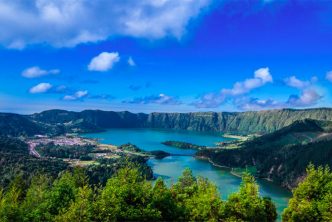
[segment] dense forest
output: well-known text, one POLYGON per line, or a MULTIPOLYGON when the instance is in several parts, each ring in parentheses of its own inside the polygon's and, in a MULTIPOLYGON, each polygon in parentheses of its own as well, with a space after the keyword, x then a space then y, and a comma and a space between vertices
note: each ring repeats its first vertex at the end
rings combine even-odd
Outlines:
MULTIPOLYGON (((240 221, 263 222, 275 221, 277 217, 275 206, 270 198, 259 196, 259 188, 253 177, 247 173, 243 175, 242 182, 238 191, 230 195, 227 200, 222 200, 216 186, 206 179, 199 177, 194 177, 190 169, 186 169, 176 183, 168 187, 160 177, 153 183, 147 181, 135 164, 129 163, 109 178, 104 186, 98 185, 91 185, 82 167, 71 171, 64 171, 55 179, 42 174, 35 174, 30 183, 26 184, 22 177, 15 177, 7 188, 0 188, 0 221, 6 222, 25 221, 137 221, 240 221)), ((320 167, 316 169, 311 164, 307 170, 307 177, 293 192, 293 197, 282 215, 283 221, 332 221, 332 174, 328 167, 320 167)))
POLYGON ((215 185, 202 178, 195 178, 189 169, 185 170, 177 182, 170 187, 166 186, 163 180, 159 179, 153 184, 145 179, 134 165, 129 165, 121 169, 112 177, 108 180, 105 186, 90 186, 87 178, 81 168, 71 172, 63 172, 55 181, 44 175, 36 175, 28 186, 24 186, 21 178, 15 178, 7 189, 0 191, 0 221, 7 221, 135 221, 217 221, 221 219, 228 221, 240 220, 245 221, 274 221, 276 217, 276 208, 269 198, 263 198, 259 196, 257 184, 252 176, 245 175, 239 192, 232 194, 227 201, 222 201, 215 185))

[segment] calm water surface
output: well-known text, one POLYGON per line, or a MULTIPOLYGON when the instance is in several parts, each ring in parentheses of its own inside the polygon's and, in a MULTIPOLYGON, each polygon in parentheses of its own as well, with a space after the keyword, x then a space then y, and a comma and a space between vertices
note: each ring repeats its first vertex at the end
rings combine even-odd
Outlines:
MULTIPOLYGON (((160 143, 168 140, 172 140, 188 142, 199 145, 212 146, 217 142, 228 140, 230 140, 217 134, 213 134, 199 133, 184 131, 146 129, 111 129, 105 132, 99 133, 84 134, 85 137, 92 138, 99 138, 101 143, 105 143, 119 145, 130 142, 147 151, 156 150, 162 150, 174 154, 194 154, 195 150, 185 150, 169 147, 160 143)), ((241 179, 231 174, 229 170, 216 167, 206 161, 196 159, 191 156, 172 156, 162 159, 162 160, 150 159, 148 163, 152 168, 155 175, 163 177, 167 183, 174 183, 186 167, 192 168, 194 175, 206 177, 217 185, 223 199, 226 199, 229 194, 238 190, 241 180, 241 179)), ((258 180, 261 195, 266 196, 270 196, 277 205, 277 210, 279 215, 287 205, 289 197, 291 196, 290 192, 270 182, 263 180, 258 180)))

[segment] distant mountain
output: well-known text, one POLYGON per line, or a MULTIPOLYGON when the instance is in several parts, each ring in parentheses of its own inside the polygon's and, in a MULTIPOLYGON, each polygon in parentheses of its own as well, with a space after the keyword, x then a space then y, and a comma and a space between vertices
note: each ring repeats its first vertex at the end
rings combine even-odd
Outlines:
POLYGON ((28 117, 22 116, 22 115, 7 113, 0 113, 0 135, 21 136, 31 136, 37 134, 44 133, 44 129, 41 125, 34 122, 28 117))
POLYGON ((222 149, 215 149, 199 151, 196 155, 202 157, 209 158, 211 161, 220 165, 231 167, 243 167, 256 166, 258 176, 270 179, 286 187, 290 188, 295 187, 304 175, 306 168, 310 162, 316 165, 328 165, 332 167, 332 122, 328 121, 322 121, 308 119, 296 121, 290 125, 274 132, 257 138, 244 143, 239 149, 228 150, 222 149))
POLYGON ((326 108, 319 108, 317 109, 311 109, 299 110, 287 109, 263 111, 237 112, 222 112, 218 113, 214 112, 180 113, 153 113, 148 116, 146 125, 153 128, 164 128, 181 129, 199 131, 222 132, 241 134, 250 134, 254 133, 263 134, 275 131, 291 124, 297 120, 309 119, 322 120, 328 120, 332 121, 332 109, 326 108))
POLYGON ((263 134, 275 131, 291 124, 297 120, 309 119, 322 120, 328 120, 332 121, 332 109, 326 108, 320 108, 316 109, 297 110, 289 109, 249 112, 205 112, 183 113, 156 113, 146 114, 140 113, 136 114, 128 112, 119 112, 95 110, 87 110, 80 112, 74 112, 62 110, 50 110, 28 116, 34 121, 42 123, 63 125, 66 131, 79 132, 97 132, 109 128, 134 128, 138 127, 155 128, 163 128, 211 132, 222 132, 242 134, 255 133, 263 134))
POLYGON ((326 108, 319 108, 317 109, 295 110, 289 109, 249 112, 205 112, 183 113, 153 113, 149 114, 139 113, 121 112, 94 110, 87 110, 80 112, 75 112, 63 110, 50 110, 30 115, 20 115, 16 114, 0 113, 0 135, 11 135, 16 136, 23 135, 46 134, 56 134, 78 132, 99 132, 109 128, 161 128, 207 132, 217 132, 241 134, 263 134, 270 133, 289 125, 298 120, 308 119, 332 121, 332 109, 326 108))
POLYGON ((74 112, 63 110, 50 110, 34 114, 29 116, 32 120, 41 124, 50 124, 55 125, 62 126, 66 132, 97 132, 102 131, 108 128, 128 128, 143 127, 146 120, 147 116, 146 114, 136 114, 128 112, 115 112, 111 111, 91 110, 87 110, 80 112, 74 112))

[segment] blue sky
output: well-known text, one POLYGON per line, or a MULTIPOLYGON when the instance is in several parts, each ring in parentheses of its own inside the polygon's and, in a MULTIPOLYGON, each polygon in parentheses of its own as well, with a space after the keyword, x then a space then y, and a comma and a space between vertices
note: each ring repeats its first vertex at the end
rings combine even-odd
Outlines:
POLYGON ((114 110, 125 110, 140 112, 239 111, 290 108, 332 107, 332 1, 284 1, 272 0, 266 1, 160 0, 125 1, 107 0, 92 1, 76 0, 16 0, 10 1, 0 0, 0 111, 23 113, 31 113, 54 108, 73 110, 93 109, 114 110))

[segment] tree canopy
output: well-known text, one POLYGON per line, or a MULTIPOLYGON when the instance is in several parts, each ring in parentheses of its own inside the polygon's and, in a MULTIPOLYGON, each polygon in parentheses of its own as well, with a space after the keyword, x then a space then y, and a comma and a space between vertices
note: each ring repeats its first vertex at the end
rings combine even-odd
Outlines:
POLYGON ((309 221, 316 222, 327 221, 332 221, 332 173, 328 166, 324 167, 320 166, 321 167, 316 168, 311 164, 307 169, 307 175, 306 177, 293 192, 293 197, 290 199, 288 207, 284 210, 283 215, 283 221, 291 222, 302 221, 309 221))
POLYGON ((19 221, 68 221, 73 222, 78 221, 82 222, 95 221, 272 221, 276 219, 276 208, 270 199, 259 197, 257 184, 252 176, 245 175, 239 191, 231 196, 228 200, 221 200, 217 187, 205 178, 195 177, 190 169, 186 169, 176 183, 168 187, 160 177, 155 182, 147 181, 139 167, 133 164, 128 164, 111 177, 104 186, 89 184, 89 180, 81 168, 73 171, 63 171, 55 181, 44 175, 35 175, 28 186, 24 188, 22 179, 18 177, 5 189, 0 189, 0 221, 6 222, 19 221))

